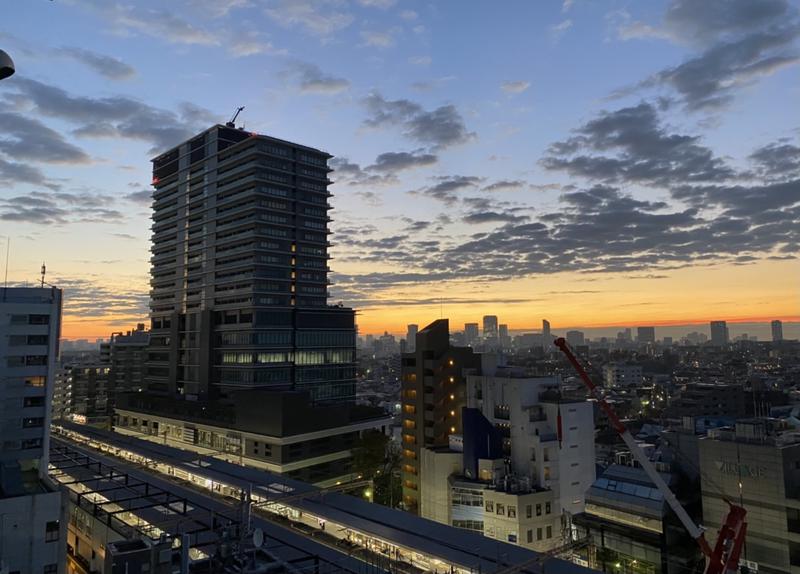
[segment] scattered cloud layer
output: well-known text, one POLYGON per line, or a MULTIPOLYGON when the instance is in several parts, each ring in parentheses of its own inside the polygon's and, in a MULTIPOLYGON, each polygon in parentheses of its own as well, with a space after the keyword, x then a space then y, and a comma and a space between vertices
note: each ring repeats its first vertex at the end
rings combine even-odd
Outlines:
POLYGON ((133 67, 118 59, 86 49, 75 47, 64 47, 59 50, 60 54, 67 56, 87 66, 106 78, 114 80, 126 80, 131 78, 136 75, 136 71, 133 67))
POLYGON ((292 77, 296 80, 298 87, 302 93, 319 94, 336 94, 349 89, 350 83, 347 79, 331 75, 324 72, 316 65, 311 63, 310 62, 293 62, 286 72, 288 76, 292 77))

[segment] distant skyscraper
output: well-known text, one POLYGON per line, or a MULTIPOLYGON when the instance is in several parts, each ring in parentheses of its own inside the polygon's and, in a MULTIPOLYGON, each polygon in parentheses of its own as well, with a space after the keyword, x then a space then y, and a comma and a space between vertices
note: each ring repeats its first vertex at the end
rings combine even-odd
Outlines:
POLYGON ((772 342, 779 342, 783 340, 783 333, 782 322, 779 320, 774 320, 771 322, 772 342))
POLYGON ((494 315, 487 315, 483 317, 483 337, 486 339, 498 339, 498 317, 494 315))
POLYGON ((656 343, 655 328, 650 326, 643 326, 641 327, 637 327, 637 340, 639 344, 656 343))
POLYGON ((726 346, 729 342, 729 333, 727 325, 725 321, 710 321, 711 344, 715 346, 726 346))
POLYGON ((585 344, 585 336, 583 332, 575 330, 566 332, 565 336, 567 341, 569 345, 573 347, 585 344))
POLYGON ((543 318, 542 323, 542 335, 544 340, 543 343, 548 346, 552 341, 551 330, 551 326, 549 321, 543 318))
POLYGON ((0 446, 0 569, 4 572, 59 572, 59 563, 63 564, 66 550, 66 524, 61 522, 61 491, 52 491, 48 475, 51 411, 60 335, 62 291, 55 288, 0 288, 0 406, 1 441, 0 446))
POLYGON ((418 324, 410 324, 407 326, 406 343, 406 352, 412 352, 415 350, 416 336, 418 332, 418 324))
POLYGON ((479 331, 479 323, 465 323, 464 328, 466 345, 472 346, 478 341, 480 336, 479 331))
POLYGON ((499 324, 499 340, 501 348, 506 349, 511 348, 511 338, 509 335, 508 324, 499 324))

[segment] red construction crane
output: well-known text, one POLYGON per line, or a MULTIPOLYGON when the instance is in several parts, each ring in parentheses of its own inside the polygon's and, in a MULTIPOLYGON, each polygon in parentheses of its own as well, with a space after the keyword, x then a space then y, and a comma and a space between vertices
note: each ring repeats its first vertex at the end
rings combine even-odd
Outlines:
POLYGON ((611 424, 630 450, 632 455, 663 495, 665 499, 684 527, 696 542, 707 559, 705 574, 732 574, 738 572, 739 560, 746 533, 746 509, 727 500, 730 510, 720 530, 716 544, 712 549, 705 538, 703 529, 697 526, 677 499, 630 432, 603 396, 569 346, 564 338, 558 338, 553 342, 564 354, 572 365, 585 385, 608 417, 611 424))

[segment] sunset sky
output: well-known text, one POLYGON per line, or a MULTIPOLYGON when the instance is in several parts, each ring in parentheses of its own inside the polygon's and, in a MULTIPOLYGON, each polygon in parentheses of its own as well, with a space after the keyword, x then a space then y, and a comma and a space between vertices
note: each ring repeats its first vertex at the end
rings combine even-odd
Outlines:
MULTIPOLYGON (((49 282, 65 288, 64 335, 69 338, 99 338, 147 319, 149 252, 150 157, 247 106, 240 118, 247 129, 323 149, 334 155, 332 298, 358 309, 361 333, 404 332, 406 323, 424 324, 443 315, 456 325, 492 313, 516 330, 537 327, 544 316, 556 327, 702 323, 714 318, 742 322, 800 319, 800 65, 800 17, 797 5, 783 0, 672 1, 668 2, 601 1, 221 0, 132 1, 92 0, 8 0, 0 25, 0 46, 14 57, 18 74, 0 83, 0 236, 10 236, 9 282, 37 281, 44 260, 49 282)), ((785 334, 800 336, 795 324, 785 334)))

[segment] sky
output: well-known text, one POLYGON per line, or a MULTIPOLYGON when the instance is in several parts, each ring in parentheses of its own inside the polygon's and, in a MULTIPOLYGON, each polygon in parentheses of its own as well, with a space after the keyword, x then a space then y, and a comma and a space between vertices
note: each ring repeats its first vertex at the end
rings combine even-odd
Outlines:
POLYGON ((0 83, 0 237, 0 250, 9 244, 8 282, 36 282, 42 262, 47 264, 47 281, 65 289, 64 335, 69 338, 101 338, 147 319, 149 258, 150 158, 245 107, 238 121, 250 130, 323 149, 333 154, 332 301, 356 307, 361 333, 395 332, 445 316, 456 325, 494 313, 513 330, 531 329, 546 316, 555 327, 681 325, 719 319, 745 324, 773 320, 800 321, 798 284, 800 233, 800 6, 784 0, 559 1, 267 0, 174 0, 169 2, 94 0, 9 0, 0 23, 0 47, 13 56, 18 73, 0 83))

